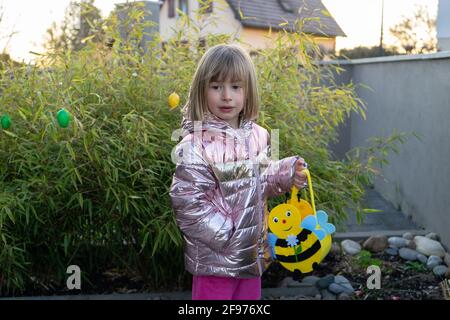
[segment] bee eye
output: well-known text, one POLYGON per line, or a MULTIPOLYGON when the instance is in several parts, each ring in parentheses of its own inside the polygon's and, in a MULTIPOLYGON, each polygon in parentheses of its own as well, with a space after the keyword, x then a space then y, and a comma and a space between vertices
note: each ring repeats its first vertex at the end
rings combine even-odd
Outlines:
POLYGON ((289 211, 287 211, 286 214, 287 217, 290 217, 291 216, 291 212, 289 211))
POLYGON ((274 217, 273 220, 273 222, 277 223, 279 220, 277 217, 274 217))

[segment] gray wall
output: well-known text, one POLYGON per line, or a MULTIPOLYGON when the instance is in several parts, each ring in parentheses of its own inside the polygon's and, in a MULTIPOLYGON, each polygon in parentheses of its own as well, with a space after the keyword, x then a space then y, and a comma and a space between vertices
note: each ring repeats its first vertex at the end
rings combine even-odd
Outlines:
POLYGON ((342 155, 351 148, 365 145, 368 138, 374 136, 388 136, 396 129, 401 132, 415 132, 421 137, 421 141, 411 136, 406 143, 400 146, 399 155, 392 153, 388 158, 390 164, 382 168, 383 179, 376 179, 375 186, 377 191, 420 225, 440 235, 442 243, 450 249, 450 52, 443 52, 434 54, 363 59, 339 62, 348 71, 336 78, 338 82, 352 81, 356 84, 363 83, 372 89, 357 88, 357 94, 367 104, 366 121, 355 115, 351 116, 346 127, 342 128, 340 143, 333 148, 337 155, 342 155))

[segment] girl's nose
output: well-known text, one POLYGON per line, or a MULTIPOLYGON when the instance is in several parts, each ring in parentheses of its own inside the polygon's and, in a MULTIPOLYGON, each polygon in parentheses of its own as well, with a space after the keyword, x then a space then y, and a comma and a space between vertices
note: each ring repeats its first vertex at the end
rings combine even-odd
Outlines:
POLYGON ((225 100, 231 100, 231 98, 229 94, 229 91, 225 86, 222 92, 222 99, 225 100))

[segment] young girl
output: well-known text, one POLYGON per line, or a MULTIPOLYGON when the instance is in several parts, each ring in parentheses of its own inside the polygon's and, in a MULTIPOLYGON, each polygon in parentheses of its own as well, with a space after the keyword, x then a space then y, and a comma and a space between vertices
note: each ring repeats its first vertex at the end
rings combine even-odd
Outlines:
POLYGON ((218 45, 209 49, 201 59, 191 85, 188 101, 183 110, 183 138, 174 150, 177 163, 170 192, 171 199, 177 222, 185 241, 185 267, 193 275, 192 298, 196 300, 214 299, 231 300, 260 300, 261 290, 261 276, 271 261, 267 238, 267 198, 289 192, 293 184, 301 189, 306 181, 306 175, 300 172, 305 168, 304 160, 297 156, 275 161, 270 159, 269 133, 254 122, 258 117, 259 102, 254 65, 249 55, 238 45, 218 45))

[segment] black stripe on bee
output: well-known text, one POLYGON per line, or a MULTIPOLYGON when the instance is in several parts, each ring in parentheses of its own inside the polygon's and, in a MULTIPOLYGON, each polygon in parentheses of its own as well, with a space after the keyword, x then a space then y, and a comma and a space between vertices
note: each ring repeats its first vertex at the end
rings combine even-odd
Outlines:
MULTIPOLYGON (((298 241, 300 241, 297 243, 300 243, 306 240, 308 235, 312 232, 311 231, 306 229, 303 229, 297 236, 298 241)), ((285 248, 290 247, 286 239, 277 239, 275 246, 281 247, 285 248)))
POLYGON ((318 239, 309 249, 296 255, 285 256, 281 255, 276 255, 276 259, 280 262, 293 263, 300 262, 306 260, 312 256, 320 250, 321 246, 320 242, 318 239))

